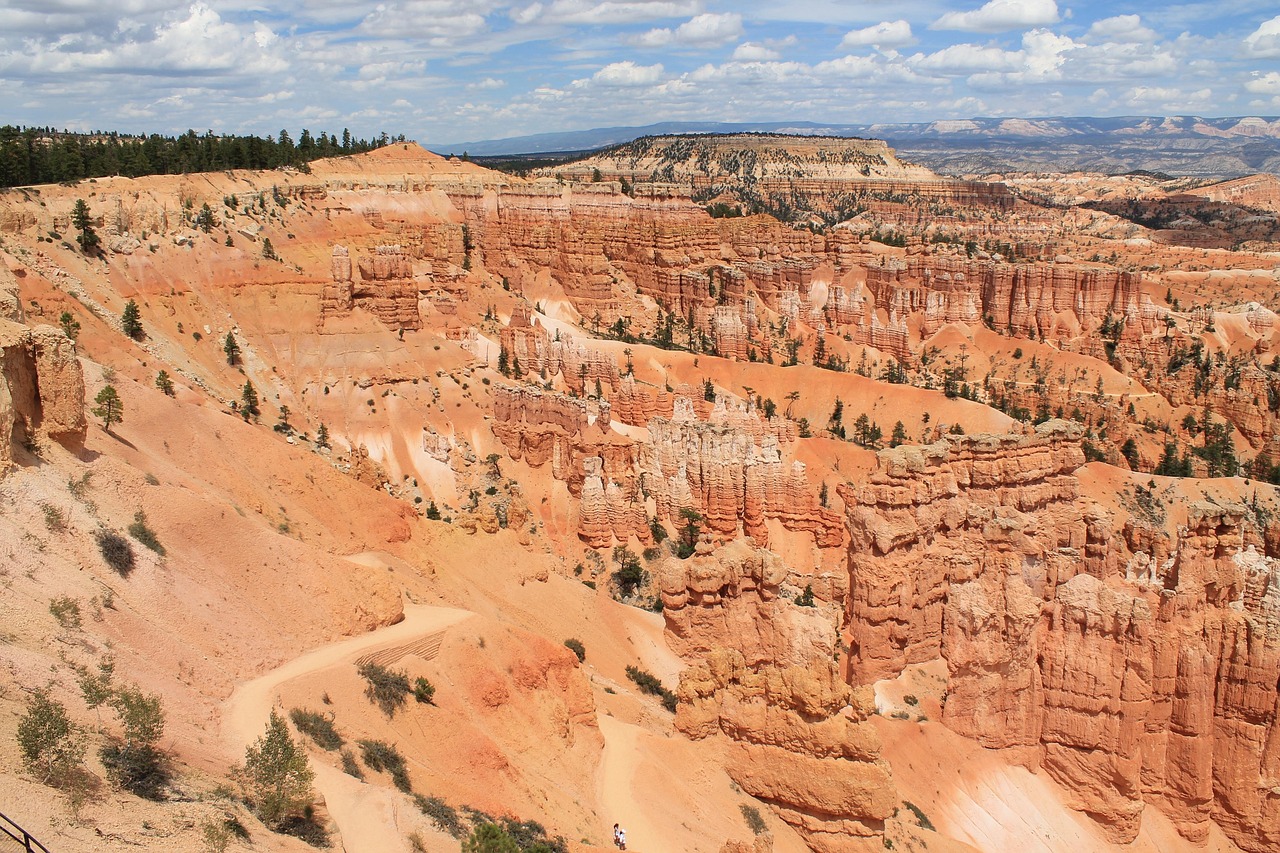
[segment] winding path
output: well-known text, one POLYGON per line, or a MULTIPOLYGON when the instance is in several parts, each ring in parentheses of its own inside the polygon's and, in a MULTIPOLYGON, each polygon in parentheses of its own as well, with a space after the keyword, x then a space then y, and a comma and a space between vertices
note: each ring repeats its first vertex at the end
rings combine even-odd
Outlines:
MULTIPOLYGON (((223 736, 233 755, 239 756, 264 732, 271 708, 277 703, 279 687, 291 680, 354 661, 359 656, 398 645, 412 644, 461 622, 473 614, 468 610, 421 605, 406 605, 402 622, 369 633, 335 642, 312 650, 236 688, 224 705, 222 720, 223 736)), ((339 770, 313 761, 316 784, 340 833, 342 850, 349 853, 396 853, 409 850, 405 832, 397 827, 397 815, 402 797, 394 790, 362 783, 339 770)))

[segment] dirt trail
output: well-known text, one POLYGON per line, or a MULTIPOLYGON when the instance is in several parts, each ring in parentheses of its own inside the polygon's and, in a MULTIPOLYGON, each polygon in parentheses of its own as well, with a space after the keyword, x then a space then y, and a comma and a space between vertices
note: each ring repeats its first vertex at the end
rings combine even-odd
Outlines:
POLYGON ((626 723, 604 713, 598 716, 600 730, 605 742, 598 778, 599 800, 603 813, 607 818, 606 837, 612 837, 612 823, 617 822, 627 831, 627 851, 672 849, 667 840, 641 808, 646 798, 635 789, 634 780, 641 758, 639 739, 648 733, 640 727, 626 723))
MULTIPOLYGON (((278 688, 291 680, 350 662, 362 653, 408 642, 459 623, 471 615, 470 610, 420 605, 405 605, 405 618, 397 624, 366 634, 332 643, 310 651, 237 688, 224 705, 222 725, 224 740, 237 758, 264 732, 271 708, 278 705, 278 688)), ((390 789, 363 784, 338 770, 313 762, 316 773, 316 784, 341 834, 341 849, 348 853, 395 853, 408 850, 406 832, 397 827, 398 793, 390 789)))

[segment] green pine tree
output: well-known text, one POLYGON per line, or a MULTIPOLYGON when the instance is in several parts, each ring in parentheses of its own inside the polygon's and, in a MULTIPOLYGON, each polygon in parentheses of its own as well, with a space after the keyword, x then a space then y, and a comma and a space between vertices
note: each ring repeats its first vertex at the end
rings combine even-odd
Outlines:
POLYGON ((104 431, 110 432, 112 424, 123 422, 123 404, 115 388, 108 384, 103 387, 95 397, 96 406, 91 410, 92 414, 102 419, 104 431))
POLYGON ((144 336, 144 330, 140 318, 140 309, 135 300, 131 299, 126 303, 121 316, 121 331, 133 340, 141 340, 144 336))

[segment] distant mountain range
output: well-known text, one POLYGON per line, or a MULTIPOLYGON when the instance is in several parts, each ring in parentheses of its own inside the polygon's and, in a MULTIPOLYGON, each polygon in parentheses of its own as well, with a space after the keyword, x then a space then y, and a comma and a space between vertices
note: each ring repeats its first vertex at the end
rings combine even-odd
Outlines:
POLYGON ((761 132, 885 139, 905 158, 946 174, 970 175, 1009 171, 1088 171, 1112 173, 1142 170, 1220 179, 1261 172, 1280 174, 1280 117, 1120 116, 1116 117, 979 118, 916 123, 826 124, 811 122, 665 122, 645 126, 613 127, 448 144, 429 144, 425 147, 437 153, 466 153, 474 157, 585 152, 647 136, 680 134, 761 132))

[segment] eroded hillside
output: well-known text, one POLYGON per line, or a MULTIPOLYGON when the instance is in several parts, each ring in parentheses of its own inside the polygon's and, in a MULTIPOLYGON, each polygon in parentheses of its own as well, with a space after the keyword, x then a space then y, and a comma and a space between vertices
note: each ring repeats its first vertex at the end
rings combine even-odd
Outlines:
POLYGON ((1272 791, 1280 634, 1275 579, 1280 363, 1271 353, 1278 285, 1274 256, 1160 244, 1144 226, 1056 197, 1045 207, 995 184, 960 184, 899 163, 884 144, 858 141, 860 161, 807 140, 783 158, 774 137, 710 153, 637 151, 607 171, 525 180, 399 145, 294 171, 237 172, 14 189, 0 197, 4 347, 0 448, 5 632, 0 761, 33 834, 61 849, 92 849, 103 836, 153 849, 202 849, 204 827, 232 817, 268 850, 304 847, 256 822, 226 782, 272 710, 311 709, 335 724, 365 781, 343 772, 341 752, 312 747, 318 824, 349 849, 458 849, 444 806, 541 823, 569 849, 604 848, 611 824, 623 821, 633 850, 1111 849, 1270 849, 1280 841, 1280 808, 1272 791), (175 773, 161 803, 103 786, 76 809, 23 771, 12 735, 33 691, 47 689, 99 743, 120 723, 85 704, 78 682, 107 657, 117 678, 164 697, 175 773), (366 700, 358 663, 379 663, 429 681, 436 693, 386 714, 366 700), (714 217, 704 208, 789 184, 817 214, 799 226, 764 214, 714 217), (138 565, 123 575, 105 562, 97 538, 143 523, 164 553, 133 544, 138 565), (358 740, 393 745, 407 760, 402 778, 379 772, 358 740), (83 199, 103 249, 85 254, 72 212, 83 199), (841 207, 852 183, 893 180, 859 210, 841 207), (98 394, 109 384, 123 401, 123 423, 103 425, 98 394))

